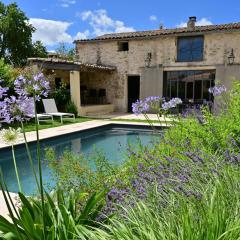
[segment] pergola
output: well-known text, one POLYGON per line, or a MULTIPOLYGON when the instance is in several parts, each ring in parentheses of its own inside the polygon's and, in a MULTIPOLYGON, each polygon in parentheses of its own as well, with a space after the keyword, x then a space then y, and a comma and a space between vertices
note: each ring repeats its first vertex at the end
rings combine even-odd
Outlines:
POLYGON ((62 59, 54 58, 29 58, 28 61, 30 65, 35 66, 40 69, 55 71, 56 70, 60 70, 69 72, 70 85, 70 89, 71 99, 75 104, 77 106, 79 115, 86 115, 89 113, 107 112, 106 113, 114 111, 114 106, 111 104, 102 104, 87 106, 81 106, 81 93, 80 89, 81 75, 80 73, 95 73, 93 72, 102 73, 113 73, 116 71, 116 67, 112 66, 108 66, 99 64, 94 64, 84 63, 76 61, 71 61, 62 59))

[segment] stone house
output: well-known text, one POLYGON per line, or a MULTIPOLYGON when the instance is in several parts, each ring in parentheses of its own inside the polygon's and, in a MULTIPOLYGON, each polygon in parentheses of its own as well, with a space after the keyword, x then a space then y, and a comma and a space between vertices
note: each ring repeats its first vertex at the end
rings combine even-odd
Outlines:
MULTIPOLYGON (((55 68, 58 71, 70 71, 69 78, 72 99, 78 107, 80 114, 106 113, 111 111, 126 112, 130 111, 132 102, 145 97, 154 95, 163 96, 168 98, 179 97, 186 103, 199 104, 210 101, 213 101, 212 97, 208 92, 208 88, 214 85, 218 81, 225 85, 229 90, 234 79, 240 79, 240 23, 234 23, 217 25, 201 26, 196 26, 196 17, 190 17, 186 28, 166 29, 162 28, 157 30, 135 32, 107 34, 91 39, 75 41, 76 47, 76 60, 68 63, 53 61, 52 59, 44 60, 45 67, 49 69, 55 68), (66 66, 59 69, 56 66, 61 64, 66 66), (102 92, 103 101, 99 101, 102 92), (92 98, 88 98, 88 96, 92 94, 92 98)), ((31 59, 35 63, 43 63, 42 59, 31 59)))

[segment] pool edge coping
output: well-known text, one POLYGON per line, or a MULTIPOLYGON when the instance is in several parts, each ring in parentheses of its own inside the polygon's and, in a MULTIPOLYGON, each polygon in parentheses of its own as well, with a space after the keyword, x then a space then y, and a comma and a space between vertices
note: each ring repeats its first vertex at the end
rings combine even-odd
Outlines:
MULTIPOLYGON (((118 125, 122 125, 143 126, 151 126, 147 123, 143 122, 116 121, 112 120, 111 121, 107 120, 93 120, 86 122, 67 125, 61 126, 54 128, 50 128, 39 130, 39 134, 40 138, 38 139, 43 140, 48 139, 73 133, 80 132, 93 129, 95 128, 102 127, 115 124, 118 125), (74 129, 72 128, 77 127, 74 129)), ((35 131, 30 131, 32 132, 27 132, 26 134, 28 141, 26 142, 31 143, 36 142, 37 140, 35 131)), ((3 143, 4 144, 0 143, 0 150, 6 149, 10 147, 11 147, 11 145, 3 143)), ((154 123, 153 122, 153 126, 165 128, 169 127, 162 124, 154 123)), ((18 143, 14 145, 21 145, 25 143, 23 139, 18 143)))

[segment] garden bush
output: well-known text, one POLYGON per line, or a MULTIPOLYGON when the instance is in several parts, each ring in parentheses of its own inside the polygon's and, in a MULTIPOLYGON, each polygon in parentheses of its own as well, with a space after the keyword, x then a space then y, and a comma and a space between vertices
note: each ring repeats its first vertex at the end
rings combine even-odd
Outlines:
MULTIPOLYGON (((111 188, 106 197, 106 206, 102 213, 102 219, 115 212, 115 217, 109 225, 105 225, 103 229, 81 228, 80 236, 84 239, 91 235, 91 239, 199 239, 238 239, 240 235, 240 218, 238 217, 240 209, 239 178, 240 171, 239 167, 240 159, 239 151, 240 121, 240 83, 235 83, 233 90, 216 97, 221 106, 216 106, 211 113, 205 106, 199 110, 193 109, 187 115, 173 119, 173 124, 165 133, 161 142, 147 147, 142 146, 138 149, 129 148, 129 159, 113 173, 108 172, 109 187, 111 188)), ((99 184, 93 181, 93 188, 99 184)), ((91 172, 94 180, 96 172, 91 172)))
POLYGON ((74 102, 70 101, 66 104, 65 109, 65 111, 68 113, 74 113, 75 117, 78 115, 78 111, 77 107, 74 102))

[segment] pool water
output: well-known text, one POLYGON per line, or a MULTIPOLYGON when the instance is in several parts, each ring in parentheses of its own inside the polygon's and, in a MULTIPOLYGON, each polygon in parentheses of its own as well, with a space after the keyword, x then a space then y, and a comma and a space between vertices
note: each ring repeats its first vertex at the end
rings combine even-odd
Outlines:
MULTIPOLYGON (((142 145, 148 145, 155 141, 159 141, 161 134, 153 134, 153 131, 147 127, 136 127, 117 124, 111 124, 106 126, 69 134, 44 140, 41 141, 41 147, 42 159, 45 160, 45 151, 46 147, 54 148, 57 158, 62 155, 65 150, 69 150, 77 154, 81 153, 88 157, 95 149, 100 150, 103 152, 108 161, 114 164, 121 164, 127 156, 127 149, 129 144, 133 147, 137 147, 140 141, 142 145)), ((29 195, 36 193, 36 186, 24 145, 18 145, 16 149, 15 153, 20 176, 20 179, 24 192, 29 195)), ((0 150, 0 166, 3 170, 4 178, 8 187, 9 191, 17 193, 18 189, 11 152, 10 148, 0 150)), ((42 162, 44 184, 49 188, 54 187, 56 183, 55 183, 52 170, 48 166, 46 161, 42 162)), ((36 148, 36 143, 30 143, 30 148, 34 161, 35 168, 37 169, 36 148)))

